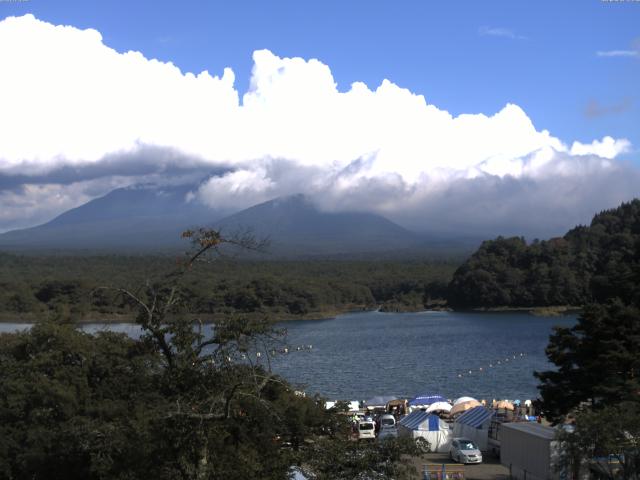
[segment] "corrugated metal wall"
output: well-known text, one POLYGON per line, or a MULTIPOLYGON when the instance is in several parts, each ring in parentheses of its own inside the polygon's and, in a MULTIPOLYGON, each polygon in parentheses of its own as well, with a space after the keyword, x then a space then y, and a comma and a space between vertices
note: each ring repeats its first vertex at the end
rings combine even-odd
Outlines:
POLYGON ((552 470, 550 466, 550 448, 551 440, 536 435, 528 432, 506 427, 508 425, 503 423, 503 428, 501 434, 501 447, 500 451, 501 463, 510 469, 512 477, 519 480, 546 480, 559 478, 557 473, 552 470))

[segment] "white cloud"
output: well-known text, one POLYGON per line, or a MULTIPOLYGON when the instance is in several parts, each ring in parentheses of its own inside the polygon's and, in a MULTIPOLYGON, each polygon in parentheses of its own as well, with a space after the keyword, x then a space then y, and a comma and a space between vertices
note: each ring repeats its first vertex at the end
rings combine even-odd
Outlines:
POLYGON ((138 52, 119 53, 105 46, 99 33, 94 30, 80 30, 73 27, 55 26, 27 15, 19 18, 10 17, 0 22, 0 60, 3 70, 0 103, 3 107, 0 116, 0 130, 3 134, 0 156, 3 167, 26 161, 49 167, 62 161, 72 164, 97 161, 106 154, 119 150, 133 149, 140 144, 166 145, 201 151, 204 136, 215 142, 217 124, 229 112, 237 108, 238 98, 233 86, 234 74, 228 68, 221 77, 211 76, 207 71, 197 75, 181 73, 173 64, 146 59, 138 52))
POLYGON ((490 36, 503 37, 515 40, 522 40, 526 39, 526 37, 516 34, 514 30, 506 28, 500 27, 494 27, 482 26, 478 29, 478 33, 482 36, 490 36))
MULTIPOLYGON (((610 168, 615 157, 631 147, 628 141, 607 136, 594 142, 568 144, 544 130, 538 130, 520 107, 510 103, 493 115, 473 114, 453 115, 427 102, 424 98, 385 79, 375 90, 357 81, 345 92, 339 92, 329 67, 316 59, 281 58, 266 50, 255 51, 250 90, 241 96, 234 87, 235 75, 229 68, 220 75, 183 73, 172 64, 146 58, 138 52, 119 53, 103 44, 101 35, 95 30, 52 25, 28 15, 0 21, 0 44, 12 47, 0 49, 3 87, 0 91, 0 181, 3 175, 39 176, 68 167, 78 169, 107 164, 124 176, 123 161, 140 162, 140 151, 181 152, 163 156, 156 174, 187 165, 228 169, 223 175, 210 178, 193 196, 212 205, 240 208, 287 193, 311 193, 326 209, 355 208, 382 212, 395 219, 414 213, 414 219, 434 197, 445 194, 452 185, 477 185, 489 178, 527 182, 581 174, 589 163, 589 170, 610 168)), ((509 30, 489 29, 484 34, 508 36, 509 30)))
POLYGON ((110 190, 129 185, 125 178, 114 177, 106 180, 96 181, 86 181, 76 182, 70 185, 50 184, 28 184, 17 190, 0 190, 0 233, 9 230, 28 227, 45 222, 65 211, 75 207, 96 197, 107 194, 110 190))
POLYGON ((570 151, 570 155, 596 155, 603 158, 609 159, 613 159, 622 153, 629 151, 631 147, 631 143, 627 139, 616 140, 609 136, 605 136, 601 141, 595 140, 590 144, 583 144, 577 141, 572 144, 570 151))
POLYGON ((600 57, 640 57, 640 51, 636 50, 611 50, 609 51, 596 51, 596 55, 600 57))

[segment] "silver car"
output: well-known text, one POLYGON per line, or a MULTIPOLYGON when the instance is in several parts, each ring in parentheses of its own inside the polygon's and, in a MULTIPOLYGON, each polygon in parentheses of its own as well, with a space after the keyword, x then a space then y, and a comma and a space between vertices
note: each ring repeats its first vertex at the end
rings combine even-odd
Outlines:
POLYGON ((383 425, 380 429, 378 435, 378 440, 382 440, 388 438, 397 438, 398 434, 397 427, 393 426, 385 426, 383 425))
POLYGON ((451 445, 450 454, 451 459, 459 463, 467 464, 482 463, 482 454, 476 445, 470 440, 463 438, 454 438, 451 445))

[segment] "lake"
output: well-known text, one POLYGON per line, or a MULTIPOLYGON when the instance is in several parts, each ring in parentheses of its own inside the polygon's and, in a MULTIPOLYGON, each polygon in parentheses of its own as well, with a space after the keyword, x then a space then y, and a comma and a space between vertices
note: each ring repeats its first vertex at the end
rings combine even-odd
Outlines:
MULTIPOLYGON (((524 399, 537 397, 536 381, 532 371, 551 369, 544 353, 553 326, 572 326, 577 316, 543 317, 518 312, 482 313, 437 312, 403 313, 359 312, 325 320, 290 321, 279 325, 288 331, 289 354, 276 356, 272 363, 273 369, 291 382, 311 393, 319 393, 330 399, 360 400, 379 395, 410 397, 423 393, 437 393, 449 398, 466 395, 489 400, 495 398, 524 399)), ((129 324, 115 324, 107 328, 126 333, 133 337, 139 336, 139 327, 129 324)), ((0 323, 0 331, 14 331, 27 325, 0 323)), ((103 324, 90 324, 83 327, 89 332, 105 328, 103 324)))

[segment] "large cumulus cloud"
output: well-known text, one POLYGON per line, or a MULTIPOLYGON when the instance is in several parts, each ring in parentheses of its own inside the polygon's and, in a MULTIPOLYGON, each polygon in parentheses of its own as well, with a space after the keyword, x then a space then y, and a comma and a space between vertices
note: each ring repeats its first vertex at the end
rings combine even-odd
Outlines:
POLYGON ((4 212, 0 217, 0 230, 14 224, 20 214, 24 222, 41 220, 109 188, 151 179, 160 182, 176 176, 188 182, 208 175, 208 179, 190 194, 189 200, 236 210, 283 194, 308 193, 324 209, 376 211, 415 229, 449 232, 518 233, 534 234, 560 231, 595 211, 639 194, 637 169, 619 162, 616 157, 632 148, 628 141, 607 136, 586 143, 556 138, 547 130, 538 130, 520 107, 511 103, 492 115, 476 114, 451 115, 420 96, 385 79, 376 89, 359 82, 340 92, 329 67, 320 61, 278 57, 267 50, 255 51, 250 89, 242 95, 235 89, 233 72, 226 68, 220 75, 183 73, 172 64, 148 59, 138 52, 118 52, 105 45, 98 31, 51 25, 29 15, 0 21, 0 64, 4 73, 0 93, 0 198, 4 212), (49 191, 67 200, 38 211, 35 205, 49 191))

